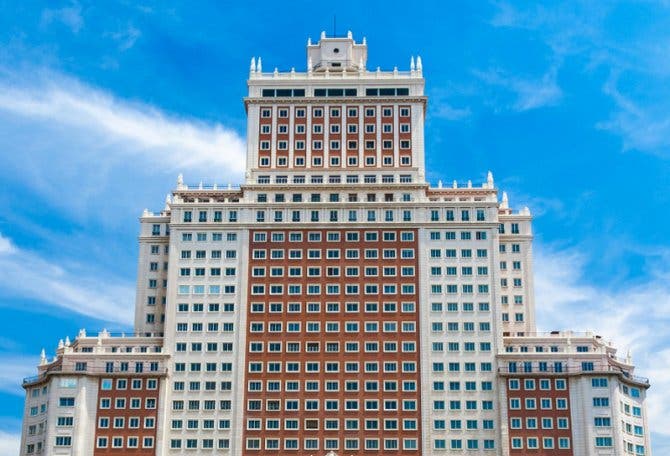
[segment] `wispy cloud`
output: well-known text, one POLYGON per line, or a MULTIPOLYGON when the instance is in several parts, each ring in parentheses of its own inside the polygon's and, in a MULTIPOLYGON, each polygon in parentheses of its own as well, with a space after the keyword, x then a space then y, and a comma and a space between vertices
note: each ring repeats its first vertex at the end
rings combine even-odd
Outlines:
POLYGON ((435 110, 431 111, 431 114, 437 117, 453 121, 466 119, 472 115, 471 111, 469 107, 462 108, 458 108, 444 102, 440 102, 435 110))
POLYGON ((57 22, 61 23, 70 29, 75 34, 79 32, 85 24, 82 15, 82 8, 78 3, 74 2, 71 6, 55 9, 48 8, 42 11, 41 20, 43 26, 47 26, 53 23, 57 22))
MULTIPOLYGON (((88 265, 75 265, 71 263, 65 266, 52 261, 34 252, 17 247, 6 237, 0 233, 0 284, 6 297, 20 297, 34 300, 48 306, 65 309, 104 321, 126 324, 131 324, 133 318, 134 296, 134 286, 113 276, 107 271, 95 271, 88 265), (100 279, 104 274, 104 280, 100 279)), ((4 305, 11 305, 11 299, 7 299, 4 305)))
MULTIPOLYGON (((37 366, 39 362, 39 355, 32 358, 26 357, 21 357, 14 355, 0 354, 0 361, 5 366, 0 372, 0 392, 20 396, 24 396, 24 391, 21 386, 21 379, 27 377, 37 374, 37 366)), ((0 429, 0 454, 8 454, 2 451, 2 432, 0 429)))
POLYGON ((636 15, 654 17, 654 26, 637 27, 633 24, 639 17, 632 20, 631 24, 625 23, 616 2, 573 2, 569 4, 557 2, 548 4, 532 3, 525 7, 503 1, 494 3, 498 9, 490 21, 491 26, 525 30, 546 44, 551 51, 551 58, 560 62, 570 59, 584 68, 583 77, 599 78, 604 73, 607 79, 602 85, 602 93, 613 101, 608 119, 595 123, 597 129, 610 132, 621 137, 624 150, 630 149, 654 154, 666 158, 670 156, 670 123, 667 81, 670 76, 670 64, 667 58, 670 47, 670 13, 666 5, 652 2, 639 2, 633 9, 636 15), (636 84, 618 84, 619 78, 626 80, 637 80, 636 84), (631 30, 623 39, 620 29, 631 30))
POLYGON ((603 87, 603 92, 611 97, 618 109, 613 111, 610 120, 597 123, 596 127, 621 136, 624 150, 635 150, 655 153, 661 156, 670 157, 670 115, 667 110, 670 106, 642 106, 622 93, 617 86, 617 78, 612 76, 603 87))
POLYGON ((244 168, 245 145, 243 139, 237 133, 218 124, 209 124, 192 119, 185 119, 169 115, 148 105, 123 101, 101 90, 55 75, 48 80, 24 86, 7 81, 0 81, 0 109, 25 118, 59 124, 69 127, 68 134, 86 134, 90 137, 132 147, 119 149, 118 154, 150 161, 158 160, 166 166, 187 168, 217 166, 240 175, 244 168))
POLYGON ((658 248, 655 262, 650 259, 646 281, 600 286, 588 283, 587 249, 575 248, 560 249, 537 246, 534 262, 538 328, 542 330, 569 329, 580 331, 593 330, 608 340, 612 339, 624 356, 628 349, 632 350, 639 375, 651 377, 652 387, 648 393, 649 424, 654 432, 670 437, 670 402, 665 392, 670 389, 670 352, 667 348, 670 336, 666 333, 670 323, 670 269, 668 265, 669 253, 658 248))
POLYGON ((15 178, 21 175, 20 185, 29 187, 52 205, 80 217, 96 213, 102 204, 111 209, 135 204, 139 190, 148 202, 152 194, 160 205, 168 176, 172 179, 182 171, 186 176, 221 183, 242 181, 245 164, 246 147, 244 138, 235 131, 220 124, 167 113, 151 105, 121 99, 107 92, 58 74, 36 70, 33 77, 26 70, 19 74, 0 68, 0 147, 6 152, 0 155, 0 165, 15 178), (77 188, 77 197, 63 197, 63 187, 77 188), (128 183, 140 181, 145 182, 140 190, 128 183))
POLYGON ((140 30, 133 25, 129 24, 124 28, 116 32, 110 33, 109 36, 118 43, 118 47, 120 51, 125 51, 133 47, 142 34, 140 30))
POLYGON ((526 78, 510 74, 499 69, 484 71, 475 70, 473 74, 486 84, 507 90, 512 94, 513 98, 509 108, 518 112, 526 111, 544 107, 556 105, 560 100, 562 96, 562 91, 557 82, 557 76, 558 66, 556 65, 550 68, 548 72, 543 75, 539 78, 526 78))

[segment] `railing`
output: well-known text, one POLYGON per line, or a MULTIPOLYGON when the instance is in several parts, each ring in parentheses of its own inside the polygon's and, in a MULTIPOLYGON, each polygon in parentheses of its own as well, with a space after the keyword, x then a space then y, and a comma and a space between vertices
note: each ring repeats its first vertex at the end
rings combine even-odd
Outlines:
POLYGON ((134 369, 122 370, 117 367, 111 370, 103 367, 95 368, 88 368, 85 370, 78 370, 73 367, 72 369, 52 369, 37 375, 23 378, 22 383, 24 385, 38 382, 46 378, 50 374, 56 372, 64 374, 103 376, 107 375, 149 376, 163 376, 167 374, 167 367, 160 368, 157 370, 147 370, 137 371, 134 369))
POLYGON ((573 374, 596 374, 609 373, 618 374, 637 383, 649 384, 649 379, 644 377, 635 376, 621 369, 609 365, 607 366, 595 365, 593 370, 584 370, 581 366, 567 365, 563 364, 559 369, 552 365, 548 365, 545 369, 541 370, 536 365, 529 369, 525 369, 523 365, 519 365, 517 369, 510 369, 509 366, 502 366, 498 367, 498 373, 505 375, 509 374, 516 375, 525 375, 527 374, 542 375, 552 374, 557 375, 564 374, 568 375, 573 374))
POLYGON ((300 72, 291 71, 287 72, 254 72, 250 73, 250 79, 273 79, 278 78, 287 79, 336 79, 357 78, 380 79, 387 79, 406 78, 410 77, 417 78, 422 78, 422 71, 418 70, 412 71, 385 70, 373 71, 369 71, 366 69, 362 71, 346 71, 351 69, 346 67, 335 68, 329 67, 328 72, 322 71, 300 72))

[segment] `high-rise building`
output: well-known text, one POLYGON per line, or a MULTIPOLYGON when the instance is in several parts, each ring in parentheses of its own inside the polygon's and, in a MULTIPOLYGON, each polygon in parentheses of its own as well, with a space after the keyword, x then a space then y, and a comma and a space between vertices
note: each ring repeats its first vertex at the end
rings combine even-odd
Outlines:
POLYGON ((586 455, 651 454, 644 401, 649 382, 634 376, 631 359, 616 359, 616 350, 596 336, 566 333, 536 334, 533 290, 531 217, 528 208, 513 212, 504 193, 500 200, 490 172, 482 183, 429 186, 425 179, 424 124, 426 101, 421 57, 411 58, 410 71, 367 70, 367 42, 356 43, 352 37, 322 37, 317 44, 307 43, 307 71, 263 72, 260 58, 252 59, 245 102, 248 134, 246 176, 242 186, 187 186, 181 177, 159 215, 145 211, 140 220, 139 257, 134 337, 81 333, 74 342, 62 341, 52 362, 43 354, 37 376, 24 380, 26 399, 21 455, 196 454, 266 455, 367 454, 426 455, 457 454, 537 454, 586 455))

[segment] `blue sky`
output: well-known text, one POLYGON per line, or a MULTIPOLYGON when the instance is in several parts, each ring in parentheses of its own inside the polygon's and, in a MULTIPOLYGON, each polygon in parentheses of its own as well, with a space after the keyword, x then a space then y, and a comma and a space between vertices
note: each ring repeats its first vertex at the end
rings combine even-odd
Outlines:
POLYGON ((335 12, 339 34, 352 29, 355 38, 367 37, 370 67, 409 69, 410 55, 422 55, 428 100, 426 150, 429 181, 482 181, 490 169, 514 207, 529 206, 534 215, 537 310, 540 329, 593 329, 634 355, 640 375, 652 377, 649 405, 655 454, 670 454, 670 317, 670 191, 670 2, 416 2, 411 5, 386 1, 338 2, 337 12, 326 2, 260 2, 251 7, 244 2, 45 2, 0 0, 0 47, 0 162, 4 190, 0 195, 0 304, 5 314, 0 341, 0 454, 16 452, 23 398, 19 378, 32 372, 43 346, 52 357, 58 339, 75 335, 79 328, 129 330, 134 300, 137 219, 144 207, 158 211, 181 171, 188 182, 240 182, 244 163, 245 111, 242 103, 250 57, 262 55, 264 70, 304 70, 306 38, 317 39, 321 30, 332 31, 335 12))

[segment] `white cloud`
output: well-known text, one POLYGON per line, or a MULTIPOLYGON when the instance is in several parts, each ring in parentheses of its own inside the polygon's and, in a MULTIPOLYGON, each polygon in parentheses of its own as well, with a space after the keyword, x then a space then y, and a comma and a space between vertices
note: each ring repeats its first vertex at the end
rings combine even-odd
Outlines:
POLYGON ((670 437, 670 400, 666 393, 670 388, 670 352, 667 348, 670 336, 666 330, 670 325, 670 270, 667 253, 662 252, 656 256, 661 260, 650 264, 650 269, 643 283, 623 283, 601 286, 588 284, 587 250, 577 248, 557 249, 536 246, 535 269, 536 307, 538 327, 540 331, 568 329, 579 331, 591 330, 608 340, 612 340, 619 349, 619 355, 624 356, 629 348, 633 352, 637 375, 649 377, 652 385, 648 392, 649 421, 652 431, 666 438, 670 437))
POLYGON ((120 212, 127 218, 129 209, 136 214, 153 201, 160 208, 166 192, 178 173, 184 173, 187 183, 195 184, 189 178, 220 184, 237 183, 242 180, 246 163, 246 147, 244 137, 220 124, 168 114, 152 106, 119 99, 108 93, 57 74, 36 72, 36 77, 24 71, 19 74, 0 69, 0 151, 0 166, 13 184, 28 188, 61 212, 76 217, 78 221, 91 219, 108 224, 120 212), (105 208, 105 217, 100 216, 101 207, 105 208))
MULTIPOLYGON (((24 396, 24 391, 20 384, 23 378, 32 376, 37 374, 37 366, 39 363, 39 356, 38 354, 32 358, 22 357, 11 355, 4 355, 0 355, 0 360, 5 367, 0 371, 0 392, 8 393, 13 395, 24 396)), ((1 451, 2 447, 0 443, 0 454, 7 454, 1 451)), ((0 432, 1 439, 1 431, 0 432)))
POLYGON ((444 102, 440 102, 435 110, 430 112, 437 117, 442 118, 453 121, 460 120, 470 117, 472 113, 471 112, 470 108, 457 108, 450 105, 444 102))
MULTIPOLYGON (((212 124, 170 116, 151 106, 119 100, 106 92, 54 75, 49 82, 40 82, 23 86, 6 81, 0 81, 0 109, 28 119, 62 125, 70 129, 67 134, 85 135, 96 140, 115 143, 120 146, 116 153, 122 158, 139 158, 146 162, 157 161, 164 166, 180 168, 189 168, 214 166, 223 168, 233 175, 241 175, 245 166, 245 142, 237 133, 218 124, 212 124)), ((94 148, 90 153, 97 153, 94 148)), ((101 159, 110 157, 95 157, 101 159)))
POLYGON ((131 324, 133 319, 134 297, 134 286, 113 276, 107 271, 100 271, 100 275, 90 268, 70 264, 66 267, 43 257, 31 251, 18 248, 11 241, 0 233, 0 271, 0 285, 4 295, 32 299, 53 307, 65 309, 104 321, 126 324, 131 324))
POLYGON ((43 25, 49 25, 55 22, 59 22, 70 28, 71 31, 76 34, 80 31, 84 24, 81 6, 74 2, 71 6, 58 9, 45 9, 42 13, 41 20, 43 25))
POLYGON ((509 75, 500 70, 476 71, 474 73, 478 78, 487 84, 505 89, 513 94, 515 99, 509 108, 515 111, 521 112, 548 106, 556 105, 562 97, 562 92, 557 82, 557 74, 558 66, 554 65, 541 77, 535 79, 509 75))
POLYGON ((611 97, 618 109, 613 111, 609 120, 600 122, 596 125, 599 129, 607 130, 622 137, 624 150, 634 149, 639 151, 656 153, 665 156, 670 156, 670 116, 665 105, 657 106, 641 106, 620 92, 617 86, 617 77, 612 76, 603 87, 603 92, 611 97))
POLYGON ((20 442, 21 436, 17 433, 11 433, 3 431, 0 431, 0 454, 10 456, 19 454, 20 446, 20 442))
POLYGON ((110 34, 108 35, 118 43, 119 50, 124 51, 129 49, 133 47, 136 41, 140 38, 142 34, 140 30, 135 27, 130 23, 125 29, 110 34))

